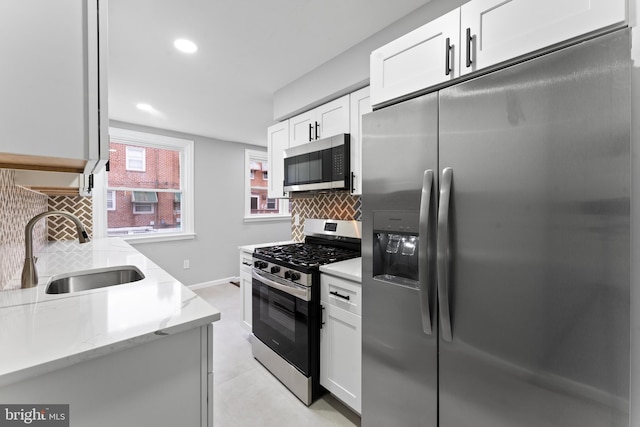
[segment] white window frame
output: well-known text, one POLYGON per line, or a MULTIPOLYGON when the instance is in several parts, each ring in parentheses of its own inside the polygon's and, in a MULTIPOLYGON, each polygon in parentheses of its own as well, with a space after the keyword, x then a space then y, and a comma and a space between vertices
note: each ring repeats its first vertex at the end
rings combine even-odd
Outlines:
POLYGON ((289 210, 289 206, 288 199, 278 199, 279 209, 280 213, 258 214, 251 214, 251 199, 252 195, 251 188, 251 161, 268 162, 268 153, 265 151, 261 151, 246 149, 245 154, 244 171, 245 169, 245 189, 244 193, 245 207, 244 220, 245 222, 256 221, 291 221, 291 216, 289 210))
MULTIPOLYGON (((161 135, 109 127, 110 141, 150 148, 172 149, 180 152, 180 178, 181 188, 177 190, 166 190, 170 192, 181 192, 181 216, 180 221, 182 229, 180 232, 164 232, 160 231, 152 234, 139 234, 119 237, 131 243, 139 242, 141 243, 191 239, 195 238, 194 207, 194 141, 161 135)), ((105 171, 94 174, 94 193, 93 197, 94 223, 94 237, 107 237, 107 205, 106 201, 108 180, 105 171)))
POLYGON ((106 205, 106 210, 109 211, 115 211, 116 209, 116 196, 117 192, 114 190, 107 190, 106 193, 106 197, 105 201, 106 205), (109 202, 111 202, 111 207, 109 207, 109 202))
POLYGON ((126 164, 125 166, 127 171, 144 172, 146 171, 146 151, 144 147, 138 147, 126 146, 126 164), (135 167, 131 165, 131 160, 137 160, 135 161, 141 160, 141 167, 139 168, 135 167), (138 153, 135 157, 133 153, 138 153))

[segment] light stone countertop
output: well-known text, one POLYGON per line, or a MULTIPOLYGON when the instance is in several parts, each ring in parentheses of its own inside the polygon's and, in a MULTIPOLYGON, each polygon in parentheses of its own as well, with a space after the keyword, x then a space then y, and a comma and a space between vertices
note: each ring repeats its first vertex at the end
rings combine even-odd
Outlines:
POLYGON ((95 240, 82 245, 76 241, 52 242, 37 255, 38 287, 20 290, 20 274, 10 282, 10 290, 0 291, 0 387, 80 362, 207 324, 220 319, 220 312, 119 237, 95 240), (133 265, 141 270, 146 279, 131 283, 68 294, 50 295, 44 292, 50 277, 65 273, 120 265, 133 265))
POLYGON ((351 259, 328 264, 320 266, 321 273, 328 274, 356 282, 360 284, 361 282, 362 259, 359 257, 351 259))

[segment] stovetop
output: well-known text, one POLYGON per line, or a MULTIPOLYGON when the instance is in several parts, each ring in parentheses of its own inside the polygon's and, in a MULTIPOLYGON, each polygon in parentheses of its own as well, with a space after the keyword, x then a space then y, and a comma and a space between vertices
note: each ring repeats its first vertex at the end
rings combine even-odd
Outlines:
POLYGON ((304 243, 297 243, 260 248, 257 248, 254 253, 259 258, 270 261, 278 261, 290 267, 299 267, 305 269, 319 268, 319 266, 360 256, 360 252, 352 249, 306 242, 304 243))

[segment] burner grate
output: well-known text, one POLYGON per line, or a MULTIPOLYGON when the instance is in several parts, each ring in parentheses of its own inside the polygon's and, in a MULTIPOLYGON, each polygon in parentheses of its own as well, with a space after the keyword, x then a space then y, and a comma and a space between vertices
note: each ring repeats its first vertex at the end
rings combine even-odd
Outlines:
POLYGON ((303 243, 293 243, 295 244, 282 245, 256 249, 256 252, 282 262, 297 266, 310 267, 317 267, 321 265, 353 258, 359 256, 359 252, 353 250, 331 246, 317 244, 303 243))

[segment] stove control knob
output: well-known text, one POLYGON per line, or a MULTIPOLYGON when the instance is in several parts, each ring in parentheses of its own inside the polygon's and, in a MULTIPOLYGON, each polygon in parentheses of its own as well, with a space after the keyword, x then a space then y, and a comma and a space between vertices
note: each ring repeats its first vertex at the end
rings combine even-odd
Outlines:
POLYGON ((270 270, 271 273, 274 274, 280 272, 280 266, 272 266, 270 270))
POLYGON ((301 276, 300 273, 296 272, 291 272, 291 280, 294 281, 299 280, 301 276))
POLYGON ((267 267, 268 265, 268 263, 264 261, 255 261, 254 264, 255 267, 261 269, 263 269, 267 267))
POLYGON ((284 274, 284 278, 286 279, 290 279, 292 274, 292 271, 291 270, 287 270, 284 274))

